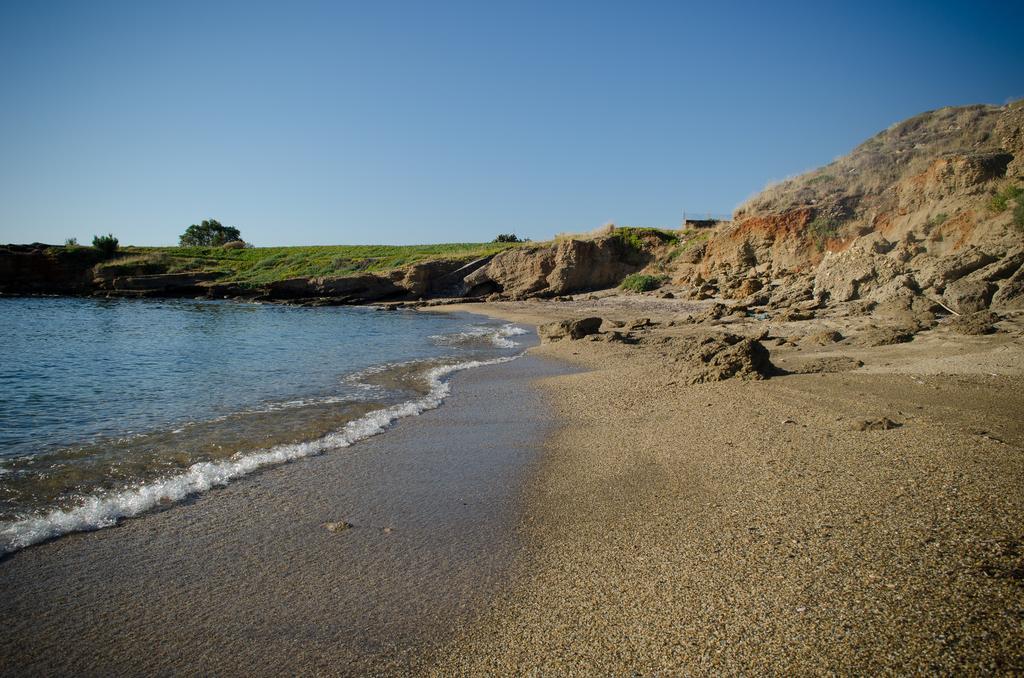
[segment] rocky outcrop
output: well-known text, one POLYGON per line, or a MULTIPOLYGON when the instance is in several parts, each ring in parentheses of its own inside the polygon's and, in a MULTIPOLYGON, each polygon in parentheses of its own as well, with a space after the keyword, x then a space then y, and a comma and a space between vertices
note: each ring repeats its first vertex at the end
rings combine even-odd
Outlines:
POLYGON ((109 279, 98 278, 94 281, 98 290, 114 293, 126 296, 155 296, 166 297, 206 295, 204 284, 215 280, 221 277, 221 273, 180 273, 178 274, 162 274, 131 276, 120 276, 109 279))
POLYGON ((613 235, 589 240, 573 239, 558 240, 553 243, 509 249, 498 254, 487 264, 465 278, 466 293, 472 296, 498 294, 505 298, 518 299, 533 297, 551 297, 616 285, 627 275, 643 268, 650 258, 644 251, 636 249, 623 239, 613 235))
POLYGON ((81 247, 67 248, 36 243, 31 245, 14 245, 0 246, 0 294, 87 294, 93 289, 92 268, 104 258, 99 252, 92 248, 81 247))
POLYGON ((814 286, 814 296, 824 302, 844 302, 866 297, 873 291, 884 286, 906 272, 906 267, 897 260, 885 256, 892 248, 892 244, 879 234, 875 233, 859 238, 844 252, 827 254, 817 269, 814 286))
POLYGON ((956 317, 949 322, 948 327, 952 330, 961 334, 974 335, 982 335, 994 333, 998 330, 995 325, 1000 319, 998 315, 990 311, 982 311, 956 317))
POLYGON ((596 334, 599 330, 603 320, 599 317, 590 317, 581 319, 569 319, 545 324, 538 326, 538 335, 543 343, 549 343, 565 339, 578 340, 586 336, 596 334))
POLYGON ((1021 197, 1014 197, 1015 187, 1024 188, 1024 100, 1004 106, 974 106, 941 109, 918 116, 887 129, 829 165, 768 188, 734 212, 733 221, 712 234, 699 260, 678 259, 673 278, 694 299, 721 298, 735 300, 745 311, 771 310, 774 318, 786 319, 797 306, 800 314, 830 312, 871 315, 894 326, 919 329, 933 325, 936 313, 971 313, 991 308, 1008 309, 1024 308, 1024 226, 1013 213, 1021 197))
POLYGON ((751 269, 761 268, 759 273, 769 276, 811 269, 821 260, 822 254, 813 245, 808 233, 808 228, 815 211, 809 208, 801 208, 781 214, 771 214, 735 221, 715 234, 706 244, 704 254, 696 269, 705 279, 720 275, 744 275, 751 269))
POLYGON ((969 247, 964 250, 952 255, 944 257, 924 256, 919 258, 916 262, 917 277, 925 288, 930 288, 939 293, 943 293, 947 284, 981 269, 996 261, 998 257, 991 253, 976 247, 969 247))
POLYGON ((615 234, 586 240, 566 239, 543 245, 518 247, 472 261, 440 259, 416 263, 388 272, 338 276, 296 277, 251 287, 223 281, 223 272, 167 272, 167 261, 128 256, 111 265, 95 266, 104 259, 94 248, 69 248, 41 245, 0 247, 0 294, 99 294, 111 296, 183 296, 238 297, 299 303, 361 304, 390 300, 421 300, 437 296, 472 297, 495 292, 502 298, 548 297, 614 285, 631 272, 639 270, 651 257, 644 247, 615 234))
POLYGON ((734 378, 750 380, 760 380, 771 376, 775 369, 770 361, 768 350, 757 340, 728 333, 723 333, 684 338, 676 342, 681 346, 680 361, 685 374, 686 381, 691 384, 714 382, 734 378))
POLYGON ((267 297, 271 299, 292 300, 328 299, 339 304, 359 304, 397 297, 406 294, 407 290, 388 277, 371 274, 353 276, 333 277, 296 278, 272 282, 267 287, 267 297))
POLYGON ((993 295, 991 304, 993 308, 1004 310, 1024 310, 1024 267, 1019 267, 1015 273, 1001 285, 997 292, 993 295))
POLYGON ((945 288, 944 299, 947 305, 962 314, 970 314, 987 309, 997 288, 995 284, 990 282, 961 279, 953 282, 945 288))
POLYGON ((441 294, 452 296, 462 296, 465 292, 465 278, 491 261, 493 254, 467 263, 450 260, 438 260, 416 263, 404 269, 399 269, 391 274, 391 280, 404 289, 410 297, 419 298, 441 294))
POLYGON ((900 183, 897 188, 897 203, 900 210, 911 211, 947 198, 966 195, 976 195, 983 192, 986 183, 1005 175, 1009 163, 1013 158, 1013 154, 1001 151, 950 153, 933 160, 924 172, 912 176, 900 183))

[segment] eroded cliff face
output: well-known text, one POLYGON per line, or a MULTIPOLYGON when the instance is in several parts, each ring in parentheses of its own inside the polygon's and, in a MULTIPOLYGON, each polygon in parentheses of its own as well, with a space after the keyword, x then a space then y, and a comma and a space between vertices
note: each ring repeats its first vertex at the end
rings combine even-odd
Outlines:
POLYGON ((624 277, 641 269, 651 260, 651 254, 644 248, 636 248, 620 237, 612 235, 593 239, 566 239, 544 244, 511 249, 497 254, 489 263, 465 278, 465 291, 469 296, 496 295, 502 298, 517 299, 532 297, 551 297, 617 285, 624 277))
POLYGON ((702 298, 716 294, 745 300, 752 306, 803 303, 829 304, 862 301, 868 306, 919 297, 934 299, 950 309, 965 313, 987 308, 1019 308, 1019 258, 1024 239, 1019 206, 1024 196, 1024 100, 1005 106, 976 106, 940 109, 897 124, 859 146, 851 154, 817 170, 770 187, 737 210, 731 223, 719 227, 706 243, 699 257, 680 258, 673 275, 677 283, 690 286, 693 296, 702 298))
POLYGON ((740 275, 745 274, 752 268, 761 267, 764 272, 772 275, 809 270, 821 261, 821 254, 815 247, 809 247, 807 232, 814 210, 803 208, 782 214, 769 214, 752 217, 720 227, 717 233, 708 241, 702 258, 693 263, 695 270, 705 277, 716 275, 719 271, 740 275))

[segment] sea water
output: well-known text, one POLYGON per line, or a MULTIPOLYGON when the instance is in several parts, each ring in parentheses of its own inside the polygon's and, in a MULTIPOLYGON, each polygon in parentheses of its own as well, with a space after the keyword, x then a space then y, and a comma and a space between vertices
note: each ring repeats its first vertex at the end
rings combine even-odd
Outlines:
POLYGON ((0 298, 0 555, 73 531, 97 529, 233 481, 254 471, 316 454, 338 453, 359 440, 381 432, 397 420, 439 406, 448 392, 447 378, 455 371, 512 359, 523 350, 526 331, 514 325, 464 314, 437 314, 356 307, 301 307, 190 300, 119 300, 63 298, 0 298))

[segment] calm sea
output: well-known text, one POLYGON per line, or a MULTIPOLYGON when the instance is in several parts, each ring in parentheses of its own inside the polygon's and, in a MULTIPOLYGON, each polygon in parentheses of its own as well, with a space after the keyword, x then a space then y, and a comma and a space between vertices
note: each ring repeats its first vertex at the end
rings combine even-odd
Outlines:
POLYGON ((232 481, 254 470, 315 454, 335 452, 384 429, 398 419, 438 406, 448 392, 447 376, 457 370, 512 358, 522 352, 525 331, 517 326, 463 314, 448 315, 351 307, 306 308, 226 302, 39 298, 0 298, 0 555, 68 532, 98 528, 232 481))

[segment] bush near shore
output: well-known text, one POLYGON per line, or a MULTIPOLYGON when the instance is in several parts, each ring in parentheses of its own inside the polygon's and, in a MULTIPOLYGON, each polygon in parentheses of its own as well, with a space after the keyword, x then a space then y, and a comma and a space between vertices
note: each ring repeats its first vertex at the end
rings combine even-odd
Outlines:
POLYGON ((639 293, 649 291, 656 289, 662 285, 667 281, 668 277, 663 275, 630 274, 619 285, 620 289, 639 293))

